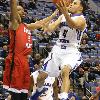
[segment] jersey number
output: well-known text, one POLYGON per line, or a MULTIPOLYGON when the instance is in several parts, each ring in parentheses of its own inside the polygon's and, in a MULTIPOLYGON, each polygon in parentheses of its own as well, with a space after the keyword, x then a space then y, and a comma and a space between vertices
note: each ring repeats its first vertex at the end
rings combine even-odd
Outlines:
POLYGON ((64 30, 63 35, 63 36, 65 39, 68 31, 69 30, 64 30))

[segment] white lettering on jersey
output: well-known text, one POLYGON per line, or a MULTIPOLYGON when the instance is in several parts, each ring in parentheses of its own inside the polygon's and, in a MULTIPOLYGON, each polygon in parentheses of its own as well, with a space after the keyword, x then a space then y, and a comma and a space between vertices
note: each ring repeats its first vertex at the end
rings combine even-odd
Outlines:
POLYGON ((32 46, 32 44, 28 43, 26 43, 26 47, 29 48, 33 47, 32 46))
POLYGON ((31 35, 30 29, 29 31, 25 26, 24 28, 24 32, 30 35, 31 35))
POLYGON ((31 42, 30 44, 31 38, 31 34, 30 30, 28 30, 25 26, 24 28, 24 32, 28 34, 28 39, 27 37, 28 42, 26 43, 26 47, 29 48, 33 47, 32 46, 31 42))

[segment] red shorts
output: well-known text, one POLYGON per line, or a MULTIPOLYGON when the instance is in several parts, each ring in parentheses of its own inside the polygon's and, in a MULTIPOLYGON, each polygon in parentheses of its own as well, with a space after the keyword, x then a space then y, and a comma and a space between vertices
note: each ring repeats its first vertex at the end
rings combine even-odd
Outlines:
POLYGON ((12 74, 12 78, 10 82, 10 73, 11 75, 10 70, 10 66, 12 58, 13 57, 9 54, 6 59, 5 64, 5 69, 3 77, 3 84, 4 86, 8 86, 10 88, 16 89, 20 91, 23 90, 23 89, 28 91, 30 86, 30 73, 29 64, 26 56, 16 55, 15 54, 14 60, 14 64, 12 74))

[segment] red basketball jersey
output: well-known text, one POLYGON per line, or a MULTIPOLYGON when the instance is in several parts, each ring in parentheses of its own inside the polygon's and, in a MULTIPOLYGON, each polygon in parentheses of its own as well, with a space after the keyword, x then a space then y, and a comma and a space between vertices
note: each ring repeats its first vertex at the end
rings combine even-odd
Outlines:
POLYGON ((10 35, 9 33, 10 37, 10 43, 9 47, 10 53, 12 52, 14 45, 14 36, 15 35, 16 33, 15 41, 15 50, 14 50, 16 55, 16 53, 21 54, 19 53, 26 55, 27 55, 31 52, 32 48, 32 41, 30 29, 29 31, 26 25, 22 23, 22 25, 21 23, 16 31, 16 32, 14 35, 14 33, 14 31, 10 30, 9 31, 10 35))

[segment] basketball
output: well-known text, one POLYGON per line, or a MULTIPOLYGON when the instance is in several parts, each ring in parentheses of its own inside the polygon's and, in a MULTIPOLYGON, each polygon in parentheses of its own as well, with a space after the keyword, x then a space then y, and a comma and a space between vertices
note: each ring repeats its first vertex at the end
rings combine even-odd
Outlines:
MULTIPOLYGON (((62 0, 53 0, 51 1, 55 4, 59 4, 61 2, 59 1, 64 1, 62 0)), ((71 2, 71 0, 65 0, 66 2, 66 6, 69 6, 71 2)))
POLYGON ((57 4, 62 0, 53 0, 53 3, 56 4, 57 2, 57 4))

